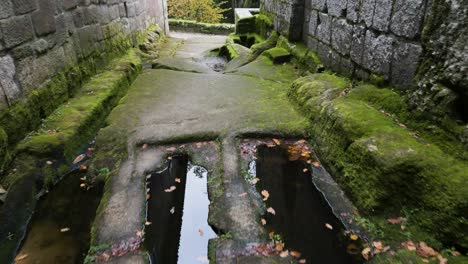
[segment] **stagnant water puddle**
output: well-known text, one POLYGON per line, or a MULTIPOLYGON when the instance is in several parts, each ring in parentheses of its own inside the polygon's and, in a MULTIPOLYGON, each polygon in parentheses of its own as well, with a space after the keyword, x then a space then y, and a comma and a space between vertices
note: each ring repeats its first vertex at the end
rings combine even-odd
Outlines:
POLYGON ((208 173, 205 168, 191 164, 186 156, 176 156, 168 161, 167 169, 147 175, 147 200, 147 227, 145 231, 145 245, 150 253, 151 262, 156 264, 185 263, 208 263, 207 253, 208 249, 208 240, 217 237, 207 222, 208 217, 209 201, 207 193, 207 181, 208 173))
POLYGON ((28 264, 26 263, 82 263, 89 246, 91 225, 102 194, 102 184, 86 190, 80 187, 81 182, 80 178, 86 175, 82 172, 73 172, 65 177, 46 195, 39 200, 36 210, 30 223, 28 232, 21 248, 14 263, 28 264))
POLYGON ((281 235, 283 241, 288 249, 300 252, 302 258, 306 259, 307 263, 363 263, 360 256, 361 244, 357 241, 353 241, 345 235, 341 223, 335 216, 323 196, 313 184, 309 164, 301 160, 289 161, 287 149, 281 146, 271 147, 262 145, 257 147, 257 160, 252 161, 249 167, 249 173, 253 173, 260 179, 256 185, 257 191, 267 190, 270 195, 266 202, 266 207, 272 207, 275 211, 275 215, 269 213, 265 215, 267 229, 281 235))

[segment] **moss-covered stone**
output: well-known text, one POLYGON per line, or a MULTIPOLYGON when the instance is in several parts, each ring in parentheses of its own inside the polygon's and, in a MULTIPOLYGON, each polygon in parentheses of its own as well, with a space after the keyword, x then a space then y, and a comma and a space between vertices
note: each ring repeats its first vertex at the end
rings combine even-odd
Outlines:
POLYGON ((255 33, 256 31, 256 17, 254 16, 250 16, 252 17, 247 17, 239 19, 236 24, 235 33, 239 35, 242 34, 255 33))
POLYGON ((277 47, 266 50, 263 54, 265 56, 266 56, 274 62, 272 63, 278 64, 288 62, 291 58, 291 54, 286 50, 282 48, 277 47))
POLYGON ((207 34, 220 34, 222 35, 229 34, 235 31, 235 24, 221 23, 215 24, 198 22, 189 20, 169 19, 169 25, 172 30, 176 31, 193 32, 207 34))
POLYGON ((255 29, 256 31, 261 37, 266 38, 269 36, 274 29, 273 23, 271 19, 267 16, 263 14, 260 14, 255 16, 255 25, 256 23, 255 29))
POLYGON ((4 130, 0 127, 0 171, 3 171, 4 166, 9 162, 10 157, 8 149, 8 137, 4 130))
POLYGON ((377 212, 400 210, 404 207, 413 209, 413 218, 418 225, 431 232, 438 238, 445 242, 454 243, 466 248, 468 244, 468 236, 461 230, 466 230, 468 223, 463 212, 468 208, 467 187, 461 183, 468 181, 468 164, 446 153, 436 146, 423 141, 373 105, 396 112, 401 112, 403 101, 394 93, 388 90, 383 91, 373 86, 362 85, 348 91, 349 81, 327 74, 318 74, 298 79, 291 87, 290 96, 312 120, 312 132, 318 152, 343 187, 360 209, 369 214, 377 212), (387 96, 373 96, 369 89, 377 94, 381 93, 387 96))

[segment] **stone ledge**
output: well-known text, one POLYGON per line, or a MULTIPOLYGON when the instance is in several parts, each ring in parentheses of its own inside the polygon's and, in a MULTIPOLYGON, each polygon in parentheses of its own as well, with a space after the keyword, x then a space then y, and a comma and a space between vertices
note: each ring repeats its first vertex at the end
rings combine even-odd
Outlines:
POLYGON ((222 35, 226 35, 232 33, 235 29, 235 25, 233 24, 222 23, 216 24, 205 23, 188 20, 169 19, 169 25, 172 31, 190 32, 199 33, 209 34, 222 35))

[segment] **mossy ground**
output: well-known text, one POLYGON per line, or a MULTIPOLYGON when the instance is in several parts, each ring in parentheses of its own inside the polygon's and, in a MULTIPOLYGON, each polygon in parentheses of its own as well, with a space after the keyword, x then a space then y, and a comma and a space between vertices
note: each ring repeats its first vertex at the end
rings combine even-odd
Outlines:
MULTIPOLYGON (((353 87, 351 81, 328 74, 316 74, 295 80, 290 91, 291 98, 312 121, 312 135, 315 139, 316 149, 323 160, 332 171, 340 184, 365 215, 374 216, 376 220, 399 216, 402 210, 410 213, 411 225, 415 225, 415 233, 431 235, 416 235, 420 239, 441 241, 449 245, 455 245, 467 248, 467 235, 462 231, 467 229, 467 221, 464 214, 467 207, 467 196, 468 191, 463 183, 467 181, 468 165, 457 156, 451 154, 432 142, 425 140, 424 131, 419 135, 407 127, 415 127, 419 125, 403 125, 400 120, 412 121, 403 99, 396 93, 388 89, 381 89, 371 85, 359 84, 353 87)), ((385 239, 392 240, 394 234, 385 239)))

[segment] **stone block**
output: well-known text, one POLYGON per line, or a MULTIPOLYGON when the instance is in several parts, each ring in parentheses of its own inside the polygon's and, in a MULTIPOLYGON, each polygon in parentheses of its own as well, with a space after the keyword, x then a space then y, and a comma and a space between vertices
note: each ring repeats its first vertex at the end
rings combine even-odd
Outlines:
POLYGON ((119 5, 114 5, 110 7, 109 12, 110 20, 114 20, 118 18, 119 18, 120 14, 119 13, 119 5))
POLYGON ((362 58, 365 47, 364 48, 366 30, 365 26, 361 25, 354 25, 353 28, 352 38, 351 43, 351 47, 350 54, 351 58, 355 63, 360 64, 362 63, 362 58))
POLYGON ((353 28, 352 25, 348 24, 346 20, 344 19, 338 19, 334 18, 332 22, 332 35, 331 39, 332 47, 338 52, 343 55, 349 55, 350 52, 351 40, 353 32, 353 28))
POLYGON ((135 17, 136 15, 136 8, 135 3, 130 3, 132 4, 127 4, 127 17, 135 17))
POLYGON ((27 57, 34 56, 34 50, 32 46, 32 43, 26 43, 19 46, 13 48, 10 52, 11 56, 16 60, 20 60, 27 57))
POLYGON ((71 21, 67 22, 67 16, 69 20, 70 20, 70 15, 66 13, 56 17, 56 31, 54 35, 53 37, 52 35, 52 41, 54 45, 61 46, 65 42, 69 35, 68 26, 71 21))
POLYGON ((308 36, 307 40, 307 44, 306 42, 308 48, 314 51, 316 51, 317 50, 318 40, 314 38, 315 37, 308 36))
POLYGON ((317 31, 316 35, 319 40, 327 44, 331 43, 330 42, 331 34, 331 17, 325 14, 319 12, 318 19, 317 31))
POLYGON ((347 0, 327 0, 327 4, 328 14, 337 17, 344 17, 345 15, 347 3, 347 0))
POLYGON ((72 13, 74 25, 76 28, 80 28, 84 26, 85 16, 84 12, 84 8, 76 8, 72 13))
POLYGON ((85 27, 78 29, 77 32, 79 42, 79 46, 81 49, 82 54, 86 56, 90 54, 94 49, 95 38, 94 29, 92 26, 85 26, 85 27))
POLYGON ((98 22, 100 18, 100 14, 99 14, 97 6, 93 5, 92 5, 83 9, 84 13, 84 24, 87 25, 91 25, 97 23, 99 23, 98 22))
POLYGON ((325 65, 333 71, 338 73, 341 72, 340 63, 341 65, 341 56, 335 51, 331 49, 330 50, 330 59, 328 63, 325 65))
POLYGON ((393 15, 391 19, 391 23, 390 28, 393 33, 399 36, 407 37, 412 38, 419 36, 421 32, 421 23, 423 15, 423 8, 424 0, 396 0, 394 7, 393 15))
POLYGON ((13 8, 12 4, 10 0, 1 0, 0 3, 0 19, 8 18, 9 17, 13 15, 14 15, 13 8))
POLYGON ((63 0, 63 4, 62 5, 65 10, 70 10, 76 8, 78 4, 78 0, 63 0))
POLYGON ((3 38, 5 46, 9 48, 16 46, 32 39, 34 35, 33 30, 29 16, 17 16, 19 17, 14 17, 0 21, 0 26, 3 32, 3 38))
POLYGON ((390 73, 390 65, 392 57, 392 52, 393 38, 385 35, 377 35, 368 29, 366 32, 365 45, 365 52, 363 58, 363 66, 369 70, 378 74, 381 74, 388 78, 390 73))
POLYGON ((376 7, 374 11, 372 26, 376 30, 387 32, 390 24, 392 8, 392 1, 384 0, 375 0, 375 5, 376 7))
POLYGON ((316 49, 317 54, 321 60, 324 66, 328 67, 326 68, 331 68, 332 59, 331 56, 331 50, 329 46, 322 43, 323 42, 318 41, 317 44, 317 51, 316 49))
POLYGON ((311 0, 311 8, 321 11, 325 11, 327 2, 327 0, 311 0))
POLYGON ((354 75, 354 71, 355 67, 353 62, 348 58, 345 57, 341 57, 340 66, 340 73, 348 77, 350 77, 354 75))
POLYGON ((359 17, 362 0, 348 0, 347 5, 347 14, 346 18, 351 21, 356 23, 357 22, 359 21, 359 17))
POLYGON ((398 42, 394 49, 392 61, 392 68, 391 79, 392 83, 397 84, 404 87, 408 87, 410 85, 418 67, 422 52, 422 48, 419 44, 415 44, 402 42, 398 42))
POLYGON ((97 22, 100 23, 102 25, 108 24, 111 20, 110 15, 110 11, 108 6, 106 5, 99 5, 97 9, 97 15, 98 13, 97 22))
POLYGON ((18 15, 29 13, 36 10, 37 9, 37 5, 35 0, 15 0, 13 1, 12 1, 15 14, 18 15))
POLYGON ((119 13, 120 17, 125 17, 127 16, 126 11, 125 5, 122 3, 123 4, 119 4, 119 13))
POLYGON ((78 3, 80 6, 89 6, 91 4, 91 0, 79 0, 78 3))
POLYGON ((313 9, 310 13, 308 28, 308 35, 315 36, 316 36, 316 34, 318 23, 318 12, 314 10, 313 9))
POLYGON ((41 36, 44 35, 55 32, 56 28, 55 19, 56 1, 39 1, 39 10, 35 11, 32 15, 32 21, 37 35, 41 36))
POLYGON ((371 27, 373 25, 372 24, 374 13, 375 1, 377 0, 362 0, 362 2, 360 14, 360 21, 365 23, 367 27, 371 27))
POLYGON ((9 102, 13 102, 18 98, 21 93, 18 86, 15 82, 14 79, 16 72, 14 60, 11 56, 7 55, 8 56, 0 57, 0 85, 3 89, 4 94, 9 102))

